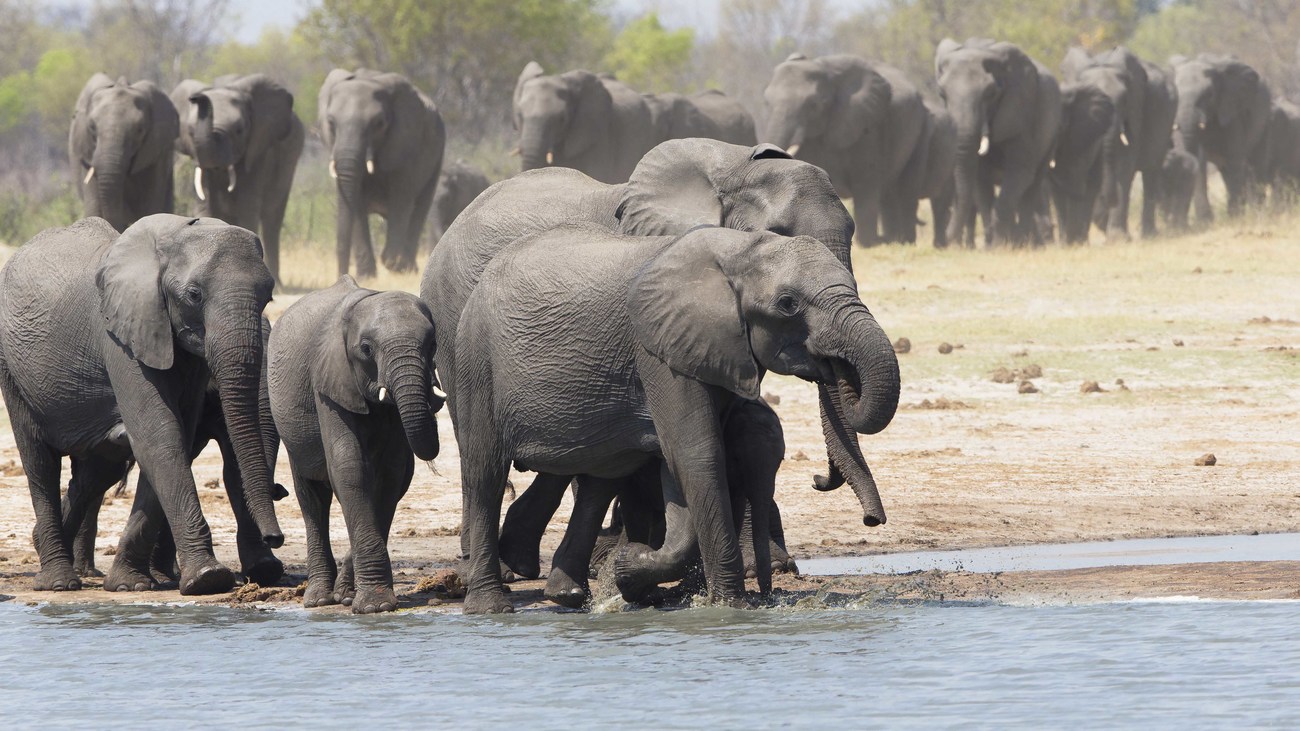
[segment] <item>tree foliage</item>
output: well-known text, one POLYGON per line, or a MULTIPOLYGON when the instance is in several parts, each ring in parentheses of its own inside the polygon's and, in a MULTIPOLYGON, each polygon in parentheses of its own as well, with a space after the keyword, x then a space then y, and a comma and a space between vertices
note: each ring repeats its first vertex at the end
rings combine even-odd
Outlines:
POLYGON ((684 91, 689 82, 686 81, 692 59, 695 32, 687 28, 671 31, 664 28, 657 14, 652 12, 629 23, 614 40, 611 49, 603 60, 603 67, 612 72, 622 81, 643 92, 655 92, 684 91))

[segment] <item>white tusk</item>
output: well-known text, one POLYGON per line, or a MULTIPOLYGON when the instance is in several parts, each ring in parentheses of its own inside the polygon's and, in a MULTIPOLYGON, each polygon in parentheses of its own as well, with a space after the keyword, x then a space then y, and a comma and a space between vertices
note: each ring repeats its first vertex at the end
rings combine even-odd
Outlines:
POLYGON ((1121 144, 1125 146, 1125 147, 1129 146, 1129 141, 1125 133, 1121 130, 1119 137, 1121 144))
POLYGON ((547 164, 549 165, 553 164, 554 156, 552 151, 548 151, 546 157, 547 164))
POLYGON ((981 138, 980 144, 977 155, 984 156, 988 154, 990 147, 990 141, 988 135, 983 135, 981 138))
POLYGON ((1176 132, 1180 130, 1180 125, 1176 123, 1172 126, 1172 130, 1176 132))
POLYGON ((522 152, 521 147, 515 147, 510 153, 510 155, 516 157, 521 156, 522 152))
POLYGON ((1054 170, 1057 166, 1056 160, 1054 159, 1049 162, 1049 168, 1054 170))
POLYGON ((796 143, 787 148, 786 152, 792 157, 796 156, 801 147, 800 143, 796 143))
POLYGON ((373 175, 375 171, 375 167, 373 159, 367 159, 366 164, 367 173, 373 175))
POLYGON ((95 169, 92 165, 88 170, 83 180, 83 185, 88 185, 94 176, 95 169))
POLYGON ((387 395, 387 391, 385 387, 381 387, 379 390, 378 398, 380 402, 385 402, 387 395))
POLYGON ((1198 128, 1202 131, 1206 129, 1206 122, 1202 121, 1198 123, 1198 128))
POLYGON ((232 165, 228 167, 228 172, 229 182, 227 188, 227 193, 233 193, 236 188, 237 181, 236 168, 232 165))
POLYGON ((447 394, 440 388, 436 385, 433 385, 431 390, 434 396, 445 401, 447 398, 447 394))
POLYGON ((337 179, 338 177, 335 160, 331 159, 329 166, 329 174, 332 179, 337 179))
POLYGON ((203 175, 201 167, 195 167, 194 184, 195 193, 200 201, 206 201, 206 198, 203 187, 203 175))

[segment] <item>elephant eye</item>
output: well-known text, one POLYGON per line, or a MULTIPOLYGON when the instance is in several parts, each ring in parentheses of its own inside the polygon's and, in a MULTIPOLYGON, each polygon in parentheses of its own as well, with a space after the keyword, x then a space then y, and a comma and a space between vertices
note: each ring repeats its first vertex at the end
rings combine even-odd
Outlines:
POLYGON ((784 294, 779 297, 775 304, 775 309, 781 314, 785 316, 792 316, 798 313, 799 309, 799 302, 795 296, 791 294, 784 294))
POLYGON ((187 301, 191 304, 197 305, 201 303, 203 299, 203 295, 201 289, 196 286, 188 286, 185 290, 184 294, 187 301))
POLYGON ((371 344, 367 341, 363 340, 360 345, 360 349, 363 355, 367 358, 373 357, 373 350, 371 344))

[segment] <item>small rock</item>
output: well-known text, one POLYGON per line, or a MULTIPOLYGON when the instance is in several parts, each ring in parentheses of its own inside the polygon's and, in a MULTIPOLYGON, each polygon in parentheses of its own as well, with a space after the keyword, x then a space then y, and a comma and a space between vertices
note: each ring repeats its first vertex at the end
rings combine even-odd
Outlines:
POLYGON ((1016 381, 1015 374, 1010 370, 1004 367, 999 367, 990 374, 991 380, 996 383, 1010 384, 1016 381))
POLYGON ((1184 342, 1180 339, 1174 339, 1172 342, 1175 347, 1184 347, 1184 342))
POLYGON ((102 555, 107 556, 115 556, 117 553, 117 546, 111 546, 106 547, 102 553, 102 555))
POLYGON ((905 354, 910 352, 912 345, 910 339, 903 337, 899 337, 893 344, 893 348, 896 354, 905 354))
POLYGON ((1213 466, 1217 464, 1217 457, 1212 453, 1207 453, 1195 459, 1194 464, 1197 466, 1213 466))
POLYGON ((1039 389, 1031 382, 1027 380, 1022 380, 1018 387, 1018 392, 1021 394, 1029 394, 1038 393, 1039 389))
POLYGON ((808 461, 809 459, 808 455, 802 450, 798 450, 788 458, 792 461, 808 461))
POLYGON ((949 354, 954 350, 953 346, 949 343, 945 342, 938 345, 938 352, 941 354, 949 354))
POLYGON ((1095 393, 1103 393, 1106 391, 1095 381, 1090 380, 1082 383, 1079 391, 1086 394, 1095 393))
POLYGON ((1027 364, 1024 368, 1020 369, 1021 377, 1027 379, 1040 378, 1043 374, 1042 368, 1037 364, 1027 364))
POLYGON ((1199 274, 1203 273, 1202 267, 1198 266, 1191 271, 1195 274, 1199 274))
POLYGON ((1146 351, 1150 352, 1154 352, 1159 350, 1159 348, 1155 346, 1151 346, 1146 348, 1146 351))
POLYGON ((215 478, 214 479, 210 479, 204 482, 203 486, 207 489, 219 489, 221 485, 219 480, 215 478))
POLYGON ((1026 357, 1030 354, 1027 350, 1023 349, 1012 353, 1012 357, 1026 357))
POLYGON ((762 397, 768 404, 773 406, 781 404, 781 397, 778 395, 770 393, 765 393, 762 397))

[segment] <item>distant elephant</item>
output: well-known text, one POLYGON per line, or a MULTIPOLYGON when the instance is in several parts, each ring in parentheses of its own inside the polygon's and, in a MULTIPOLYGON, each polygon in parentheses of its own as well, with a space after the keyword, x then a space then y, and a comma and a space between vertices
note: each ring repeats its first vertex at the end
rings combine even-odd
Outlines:
POLYGON ((957 147, 955 173, 955 203, 947 239, 975 245, 975 214, 983 220, 985 245, 1042 241, 1037 219, 1048 165, 1060 124, 1061 104, 1059 84, 1046 68, 1011 43, 969 38, 964 44, 945 38, 936 49, 936 75, 943 99, 957 126, 957 147))
POLYGON ((1228 192, 1228 215, 1233 216, 1241 214, 1247 204, 1259 200, 1258 175, 1267 165, 1267 132, 1272 110, 1272 96, 1268 86, 1253 67, 1230 57, 1211 54, 1201 54, 1192 58, 1176 57, 1172 60, 1178 94, 1178 109, 1175 128, 1175 146, 1198 158, 1198 176, 1193 200, 1198 224, 1207 225, 1213 220, 1207 189, 1207 162, 1218 168, 1228 192))
POLYGON ((194 188, 200 214, 214 217, 261 234, 269 271, 279 281, 280 234, 297 164, 304 145, 305 128, 293 109, 293 95, 280 84, 263 74, 221 76, 211 85, 192 79, 181 81, 170 96, 183 121, 175 149, 195 160, 194 188))
POLYGON ((490 182, 483 172, 463 160, 458 159, 444 166, 440 178, 433 200, 433 216, 430 222, 431 227, 429 249, 436 246, 442 235, 459 214, 480 194, 489 187, 490 182))
POLYGON ((550 166, 574 168, 602 183, 626 183, 640 158, 661 141, 648 101, 639 93, 609 75, 598 75, 586 70, 575 70, 557 75, 546 75, 539 63, 531 62, 521 72, 513 96, 513 120, 520 139, 518 149, 524 171, 550 166))
POLYGON ((1071 48, 1063 63, 1064 81, 1092 85, 1109 97, 1116 112, 1103 144, 1097 220, 1111 242, 1129 239, 1128 218, 1132 183, 1136 174, 1141 172, 1143 184, 1142 236, 1149 237, 1156 235, 1156 209, 1160 194, 1161 168, 1168 149, 1178 102, 1178 92, 1170 75, 1155 65, 1141 59, 1122 45, 1102 54, 1090 55, 1081 48, 1071 48))
POLYGON ((290 460, 297 495, 307 528, 309 578, 303 604, 308 607, 350 602, 354 613, 393 611, 397 605, 387 544, 394 513, 412 478, 415 457, 427 462, 437 457, 439 446, 435 413, 442 405, 433 368, 434 328, 427 305, 406 292, 382 292, 361 288, 346 274, 333 287, 306 295, 287 309, 272 332, 268 350, 271 406, 290 460), (330 549, 328 522, 332 494, 339 496, 352 548, 340 575, 330 549))
POLYGON ((768 109, 764 140, 788 150, 793 158, 824 168, 841 197, 853 199, 858 243, 869 246, 884 240, 902 240, 907 234, 890 230, 888 218, 883 233, 879 230, 883 211, 903 211, 910 203, 912 236, 914 240, 915 200, 904 202, 897 198, 900 182, 921 145, 929 114, 916 87, 897 69, 849 55, 834 55, 811 59, 796 53, 777 66, 764 93, 768 109))
POLYGON ((686 138, 710 138, 739 145, 752 146, 757 144, 754 120, 747 110, 736 100, 717 90, 707 90, 689 96, 673 93, 643 95, 649 105, 656 130, 656 142, 686 138))
POLYGON ((915 244, 917 223, 916 209, 919 201, 929 199, 933 230, 932 239, 934 248, 945 248, 954 190, 953 176, 956 153, 956 129, 952 117, 943 106, 925 99, 926 119, 920 140, 898 184, 898 192, 890 197, 900 208, 896 213, 886 208, 883 212, 888 239, 915 244))
POLYGON ((171 213, 174 207, 173 174, 173 146, 179 127, 177 112, 170 100, 153 82, 145 80, 128 85, 124 78, 115 82, 103 73, 96 73, 84 86, 77 101, 69 135, 69 156, 85 216, 100 216, 121 232, 142 217, 157 213, 171 213))
MULTIPOLYGON (((87 219, 66 228, 46 230, 14 254, 0 273, 0 383, 31 492, 37 522, 34 540, 42 565, 33 585, 39 590, 67 590, 81 587, 72 563, 71 543, 84 516, 60 511, 60 457, 70 455, 86 495, 99 495, 122 478, 132 457, 141 469, 135 500, 120 546, 131 546, 136 535, 153 536, 164 514, 178 549, 181 594, 220 593, 233 587, 236 575, 216 560, 190 468, 194 435, 209 385, 215 382, 243 482, 245 497, 263 543, 274 549, 284 542, 273 507, 273 486, 264 448, 259 383, 263 357, 262 312, 274 286, 255 235, 217 220, 158 214, 142 219, 119 235, 104 219, 87 219)), ((104 585, 142 589, 155 585, 147 564, 134 563, 120 550, 104 585)))
POLYGON ((1181 232, 1188 229, 1188 214, 1200 175, 1200 164, 1197 157, 1179 148, 1173 148, 1168 151, 1162 167, 1162 174, 1160 208, 1167 227, 1172 230, 1181 232))
POLYGON ((1300 108, 1285 99, 1274 99, 1268 133, 1268 152, 1265 157, 1266 162, 1261 174, 1261 181, 1270 186, 1270 204, 1275 212, 1283 212, 1294 206, 1300 189, 1300 108))
MULTIPOLYGON (((546 474, 581 475, 609 482, 632 480, 643 467, 666 459, 668 481, 679 486, 695 527, 710 597, 732 603, 744 597, 743 567, 725 474, 721 413, 737 398, 757 399, 762 376, 768 370, 816 382, 842 396, 846 422, 831 411, 836 429, 875 434, 891 422, 898 400, 898 365, 887 337, 860 299, 852 273, 817 239, 699 227, 681 236, 646 237, 619 235, 600 225, 562 226, 523 238, 494 257, 465 305, 458 334, 452 405, 456 412, 463 484, 470 499, 466 521, 471 546, 466 613, 511 611, 500 583, 497 532, 502 497, 511 461, 546 474)), ((616 559, 620 577, 654 551, 646 545, 628 544, 616 559)))
POLYGON ((1069 83, 1061 89, 1063 109, 1057 143, 1049 174, 1051 194, 1055 202, 1061 237, 1067 243, 1087 243, 1095 206, 1099 205, 1098 196, 1106 175, 1105 155, 1108 136, 1114 134, 1116 109, 1109 94, 1091 83, 1069 83))
POLYGON ((428 218, 443 160, 446 133, 443 121, 433 102, 400 74, 361 69, 352 72, 336 68, 326 77, 319 94, 319 121, 323 141, 330 152, 329 170, 338 187, 337 251, 339 275, 348 273, 350 255, 355 252, 358 276, 369 277, 377 273, 368 220, 369 213, 378 213, 386 219, 387 239, 382 257, 385 267, 396 272, 415 271, 420 235, 428 218))

